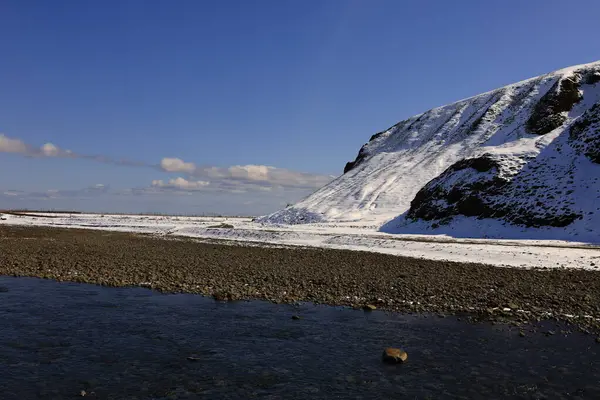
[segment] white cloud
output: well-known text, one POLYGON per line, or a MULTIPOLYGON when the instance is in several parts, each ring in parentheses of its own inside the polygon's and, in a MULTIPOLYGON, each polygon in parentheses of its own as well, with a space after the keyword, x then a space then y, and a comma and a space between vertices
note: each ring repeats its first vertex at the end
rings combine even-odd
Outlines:
POLYGON ((23 142, 21 140, 8 138, 8 137, 0 133, 0 152, 15 153, 24 154, 28 154, 29 150, 28 146, 23 142))
POLYGON ((178 158, 162 158, 160 165, 162 169, 168 172, 180 172, 193 173, 196 169, 195 163, 185 162, 178 158))
POLYGON ((23 142, 22 140, 10 138, 0 133, 0 152, 15 153, 27 156, 49 157, 70 156, 74 153, 68 151, 64 151, 57 146, 51 143, 47 143, 38 148, 34 147, 23 142))
POLYGON ((192 181, 179 177, 174 179, 170 179, 167 183, 162 180, 152 180, 152 187, 167 188, 177 189, 184 190, 199 190, 209 185, 211 182, 203 181, 192 181))
POLYGON ((160 163, 160 167, 163 171, 170 172, 183 172, 192 177, 201 178, 209 178, 216 186, 224 184, 228 182, 240 184, 246 183, 267 186, 280 186, 294 188, 309 188, 316 189, 321 187, 330 182, 334 177, 327 175, 312 174, 299 172, 265 165, 239 165, 223 168, 211 166, 199 167, 194 163, 190 162, 186 162, 178 158, 163 158, 160 163))
POLYGON ((77 159, 85 159, 107 164, 155 168, 158 166, 142 162, 134 161, 126 159, 116 159, 102 155, 89 155, 76 153, 70 150, 65 150, 52 143, 47 143, 39 147, 34 146, 24 143, 23 140, 10 138, 0 133, 0 152, 15 153, 32 157, 55 157, 77 159))
POLYGON ((269 181, 269 174, 270 170, 274 170, 275 168, 262 165, 249 165, 243 166, 237 165, 228 168, 228 172, 232 178, 253 180, 262 181, 269 181))
POLYGON ((41 152, 44 156, 51 157, 55 157, 59 155, 60 154, 60 150, 58 147, 51 143, 45 143, 41 148, 41 152))

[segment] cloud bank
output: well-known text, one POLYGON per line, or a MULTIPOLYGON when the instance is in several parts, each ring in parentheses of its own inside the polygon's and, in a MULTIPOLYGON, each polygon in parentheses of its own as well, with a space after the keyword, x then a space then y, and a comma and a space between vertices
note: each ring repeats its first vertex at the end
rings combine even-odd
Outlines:
POLYGON ((0 152, 17 154, 28 157, 67 158, 74 159, 83 159, 113 165, 143 167, 167 173, 178 173, 184 176, 166 180, 158 179, 152 181, 150 188, 176 191, 193 191, 206 190, 238 193, 255 191, 262 192, 273 190, 299 190, 307 195, 330 182, 336 176, 305 173, 286 169, 263 165, 236 165, 228 167, 204 166, 199 166, 192 162, 187 162, 179 158, 165 157, 157 164, 143 162, 126 159, 117 159, 102 155, 90 155, 77 153, 62 148, 52 143, 46 143, 38 147, 26 143, 19 139, 13 138, 0 134, 0 152))
POLYGON ((317 189, 327 184, 335 177, 330 175, 319 175, 293 171, 286 169, 262 165, 237 165, 229 167, 205 167, 197 166, 191 162, 186 162, 178 158, 162 158, 160 165, 161 169, 166 172, 177 172, 189 174, 192 177, 210 179, 222 181, 233 181, 243 183, 248 183, 261 186, 277 186, 295 188, 317 189))
POLYGON ((161 161, 160 166, 164 171, 171 172, 181 172, 192 173, 196 168, 193 163, 187 163, 180 159, 176 158, 163 158, 161 161))
POLYGON ((14 139, 9 138, 2 134, 0 134, 0 151, 8 153, 15 153, 27 155, 31 151, 26 144, 20 140, 14 139))
POLYGON ((75 153, 70 150, 65 150, 52 143, 46 143, 40 147, 36 147, 26 143, 19 139, 12 138, 0 133, 0 152, 19 154, 28 157, 68 158, 75 159, 85 159, 107 164, 127 166, 154 167, 154 165, 126 159, 116 159, 101 155, 91 155, 75 153))
POLYGON ((167 183, 162 180, 152 180, 152 187, 165 188, 171 188, 183 190, 200 190, 204 188, 210 184, 210 182, 204 181, 191 181, 180 177, 174 179, 170 179, 167 183))

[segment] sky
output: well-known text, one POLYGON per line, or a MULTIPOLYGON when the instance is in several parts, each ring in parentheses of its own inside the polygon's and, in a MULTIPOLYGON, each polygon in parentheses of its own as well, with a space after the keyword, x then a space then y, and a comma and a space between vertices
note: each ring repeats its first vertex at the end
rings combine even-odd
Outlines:
POLYGON ((211 0, 93 0, 3 0, 0 4, 0 209, 15 208, 143 213, 257 215, 267 214, 301 199, 337 177, 371 135, 426 110, 557 69, 600 59, 599 1, 505 1, 501 2, 426 0, 211 0))

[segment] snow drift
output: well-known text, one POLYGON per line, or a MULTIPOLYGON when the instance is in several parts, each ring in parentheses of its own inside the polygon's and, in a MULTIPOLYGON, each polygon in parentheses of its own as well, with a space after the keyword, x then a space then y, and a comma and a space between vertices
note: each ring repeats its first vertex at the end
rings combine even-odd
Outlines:
POLYGON ((566 233, 583 232, 595 234, 600 221, 600 62, 563 69, 425 112, 398 123, 385 131, 375 134, 360 150, 355 160, 347 163, 342 176, 293 206, 258 220, 264 223, 287 224, 310 223, 356 223, 375 225, 388 232, 403 232, 417 226, 426 230, 448 229, 466 218, 473 222, 484 221, 519 227, 561 229, 566 233))

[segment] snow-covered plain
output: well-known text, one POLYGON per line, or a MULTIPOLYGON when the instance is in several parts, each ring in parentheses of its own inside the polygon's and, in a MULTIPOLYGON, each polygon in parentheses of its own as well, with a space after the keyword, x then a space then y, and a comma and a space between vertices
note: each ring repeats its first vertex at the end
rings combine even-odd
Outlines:
POLYGON ((34 215, 3 215, 0 224, 28 226, 46 226, 146 233, 168 238, 189 237, 202 241, 218 239, 234 241, 239 244, 269 246, 303 246, 376 252, 426 259, 445 260, 464 262, 476 262, 508 267, 575 268, 596 269, 600 267, 600 247, 584 243, 546 240, 512 240, 456 238, 446 235, 416 235, 388 234, 377 231, 375 227, 340 224, 313 224, 289 226, 260 224, 248 218, 155 216, 131 215, 64 214, 37 213, 34 215), (223 223, 233 225, 234 229, 210 227, 223 223))
POLYGON ((356 160, 348 164, 343 175, 293 206, 253 221, 249 218, 183 217, 124 215, 68 214, 6 215, 0 224, 35 225, 101 229, 154 234, 166 237, 186 236, 201 240, 222 239, 257 245, 304 246, 370 251, 428 259, 475 262, 514 267, 556 267, 596 269, 600 267, 600 62, 563 69, 434 109, 407 119, 374 136, 362 147, 356 160), (210 228, 225 222, 235 228, 210 228))

